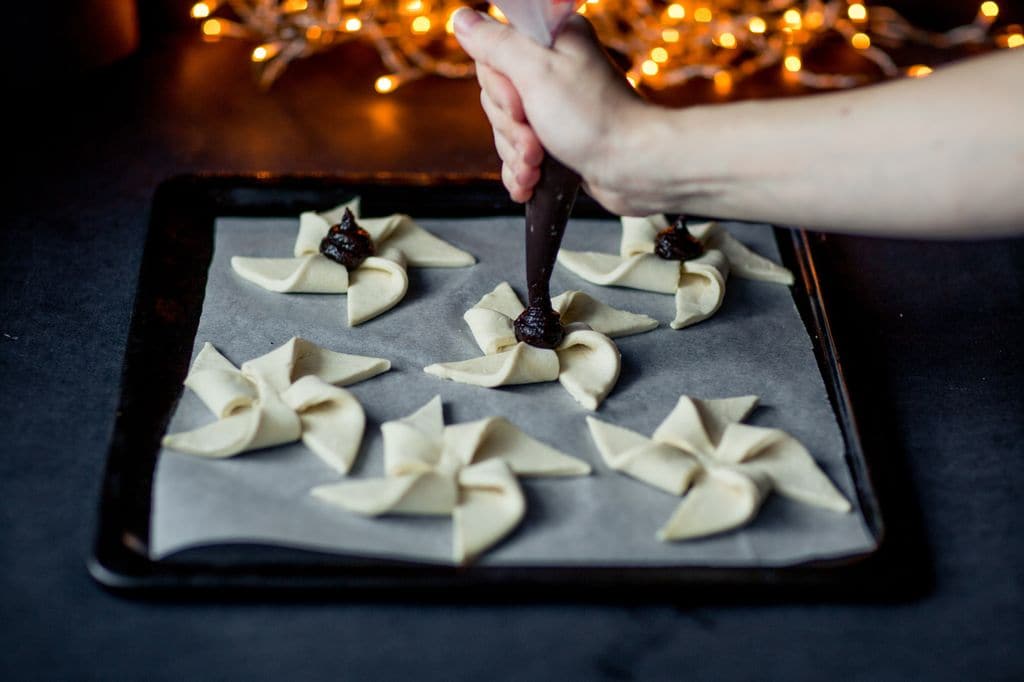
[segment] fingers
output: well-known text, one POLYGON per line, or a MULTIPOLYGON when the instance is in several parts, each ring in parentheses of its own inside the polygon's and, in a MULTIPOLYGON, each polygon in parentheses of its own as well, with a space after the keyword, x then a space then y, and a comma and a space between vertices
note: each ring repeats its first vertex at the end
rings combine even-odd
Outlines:
POLYGON ((521 98, 514 85, 502 74, 483 63, 479 63, 476 70, 478 82, 494 103, 503 110, 514 120, 518 122, 526 122, 526 117, 521 98))
POLYGON ((514 145, 499 132, 495 131, 494 137, 496 149, 503 162, 502 171, 502 178, 505 185, 514 201, 524 202, 532 195, 532 191, 540 175, 539 160, 535 163, 527 163, 514 145))
POLYGON ((528 124, 514 121, 505 110, 494 103, 487 92, 483 91, 481 95, 481 104, 495 133, 502 135, 517 152, 517 156, 522 158, 524 162, 530 165, 538 165, 543 157, 543 153, 541 144, 535 133, 528 124))
POLYGON ((502 181, 508 190, 512 200, 518 203, 523 203, 529 199, 532 195, 533 189, 539 179, 540 171, 538 167, 530 168, 523 171, 516 171, 508 164, 503 164, 502 169, 502 181))
POLYGON ((549 56, 548 51, 506 24, 500 23, 481 13, 468 8, 461 8, 455 12, 453 20, 456 37, 463 48, 478 64, 484 64, 505 75, 513 82, 527 82, 538 76, 538 69, 544 69, 549 56))
POLYGON ((519 155, 512 145, 504 135, 495 130, 493 135, 496 149, 502 162, 507 165, 514 165, 518 161, 519 155))

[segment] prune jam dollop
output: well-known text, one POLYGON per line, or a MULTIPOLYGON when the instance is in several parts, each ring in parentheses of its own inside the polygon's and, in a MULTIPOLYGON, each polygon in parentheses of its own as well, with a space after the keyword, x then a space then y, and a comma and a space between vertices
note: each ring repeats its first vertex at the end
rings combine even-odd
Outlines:
POLYGON ((514 332, 517 340, 539 348, 552 349, 557 347, 563 339, 564 331, 560 321, 559 314, 549 307, 541 306, 528 306, 514 321, 514 332))
POLYGON ((358 225, 353 214, 348 208, 345 212, 339 224, 330 227, 328 234, 320 243, 320 251, 323 255, 345 267, 350 271, 356 269, 369 257, 375 255, 375 248, 372 238, 369 233, 358 225))
POLYGON ((683 216, 679 216, 670 227, 658 233, 655 240, 655 254, 661 258, 667 260, 687 261, 700 257, 704 252, 703 244, 689 232, 683 216))

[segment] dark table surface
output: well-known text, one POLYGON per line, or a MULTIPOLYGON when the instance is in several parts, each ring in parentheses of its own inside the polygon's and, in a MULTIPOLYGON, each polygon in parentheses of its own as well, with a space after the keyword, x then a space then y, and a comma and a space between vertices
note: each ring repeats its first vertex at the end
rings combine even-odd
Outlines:
POLYGON ((282 173, 385 171, 492 173, 498 166, 472 82, 418 82, 386 98, 371 92, 380 67, 371 53, 354 49, 300 63, 267 95, 253 89, 244 47, 176 37, 74 84, 27 93, 7 104, 14 112, 0 245, 0 618, 5 643, 0 672, 3 679, 373 678, 397 675, 447 679, 545 677, 643 679, 694 677, 792 679, 1024 679, 1024 540, 1019 526, 1024 515, 1024 362, 1020 346, 1024 324, 1024 240, 952 244, 828 237, 821 245, 841 346, 867 450, 873 454, 880 493, 896 503, 888 520, 891 540, 899 549, 888 596, 862 604, 848 600, 702 600, 693 595, 644 603, 429 603, 322 600, 135 600, 111 595, 92 582, 84 567, 94 535, 99 488, 118 397, 119 377, 151 196, 162 179, 201 170, 282 173))

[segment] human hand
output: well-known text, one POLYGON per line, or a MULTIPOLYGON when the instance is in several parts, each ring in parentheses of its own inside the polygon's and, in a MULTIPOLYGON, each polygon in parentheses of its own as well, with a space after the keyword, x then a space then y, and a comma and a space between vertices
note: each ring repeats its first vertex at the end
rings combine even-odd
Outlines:
POLYGON ((473 10, 459 9, 454 20, 457 39, 477 65, 477 76, 482 89, 481 103, 493 129, 496 149, 502 160, 502 178, 513 200, 523 202, 529 199, 540 174, 540 164, 546 150, 581 175, 589 193, 611 211, 624 214, 640 212, 632 199, 651 169, 644 167, 643 140, 644 121, 652 108, 644 103, 610 62, 588 21, 575 14, 557 37, 551 49, 543 48, 511 28, 473 10))

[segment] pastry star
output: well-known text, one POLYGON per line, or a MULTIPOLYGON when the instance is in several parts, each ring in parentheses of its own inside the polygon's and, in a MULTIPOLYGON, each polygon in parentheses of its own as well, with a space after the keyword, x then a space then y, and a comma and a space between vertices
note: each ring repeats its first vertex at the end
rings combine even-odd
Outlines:
POLYGON ((706 251, 698 258, 684 262, 662 259, 654 254, 656 235, 669 224, 662 214, 641 218, 622 217, 623 230, 619 256, 603 253, 560 250, 557 261, 575 274, 593 283, 605 286, 618 286, 675 295, 676 313, 670 327, 680 329, 706 319, 717 311, 724 298, 726 279, 731 272, 740 277, 789 285, 794 281, 791 271, 754 253, 714 221, 689 227, 690 233, 704 245, 706 251))
POLYGON ((359 198, 322 213, 307 212, 301 213, 299 230, 294 249, 294 258, 259 258, 235 256, 231 259, 232 268, 243 278, 268 290, 284 293, 348 294, 348 325, 356 326, 385 312, 396 305, 404 296, 408 288, 407 266, 452 268, 473 265, 476 261, 472 255, 447 243, 420 227, 408 215, 396 214, 381 218, 359 218, 359 198), (346 208, 350 209, 373 240, 378 255, 369 257, 357 268, 350 272, 343 266, 323 256, 319 250, 321 241, 327 234, 331 226, 340 222, 346 208))
POLYGON ((557 380, 584 407, 594 411, 616 383, 620 368, 620 354, 610 337, 624 336, 652 330, 658 323, 653 318, 612 308, 580 291, 566 292, 552 299, 552 306, 559 314, 566 331, 562 343, 554 350, 535 347, 516 339, 512 323, 525 308, 508 283, 503 282, 465 313, 464 318, 484 356, 465 361, 435 364, 425 367, 424 372, 446 379, 486 387, 543 382, 557 380))
POLYGON ((315 497, 353 512, 369 516, 396 514, 452 516, 453 522, 453 560, 458 563, 469 562, 503 538, 519 524, 525 513, 525 500, 516 476, 579 476, 591 473, 589 465, 529 437, 503 418, 495 417, 449 426, 444 425, 441 400, 438 396, 414 413, 402 419, 382 424, 386 478, 354 480, 317 487, 311 491, 315 497))
POLYGON ((817 466, 810 454, 795 438, 778 429, 755 427, 739 423, 753 410, 758 400, 756 395, 714 400, 700 400, 682 396, 673 410, 649 439, 633 431, 588 417, 590 433, 605 461, 610 467, 675 495, 685 496, 673 515, 659 533, 661 540, 685 540, 733 530, 752 520, 766 497, 773 490, 797 501, 839 512, 849 512, 850 504, 817 466))
POLYGON ((338 353, 321 348, 297 336, 277 349, 243 364, 240 371, 208 342, 197 356, 184 382, 219 419, 215 422, 191 431, 165 435, 162 444, 169 449, 210 458, 225 458, 248 451, 302 440, 305 445, 340 473, 347 473, 357 454, 365 426, 365 414, 355 396, 339 386, 352 384, 388 371, 390 363, 384 359, 338 353))

